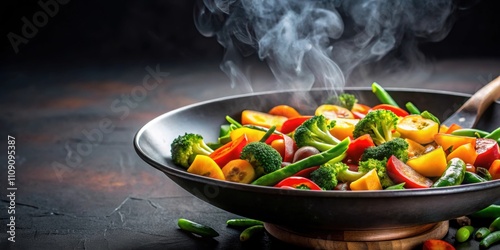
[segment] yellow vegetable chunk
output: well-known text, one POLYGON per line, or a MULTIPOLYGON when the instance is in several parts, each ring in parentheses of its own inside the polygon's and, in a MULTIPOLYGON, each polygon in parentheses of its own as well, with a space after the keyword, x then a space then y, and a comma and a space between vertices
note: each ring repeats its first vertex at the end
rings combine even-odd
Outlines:
POLYGON ((258 141, 264 136, 266 132, 262 131, 263 130, 254 129, 246 127, 242 127, 234 130, 230 132, 230 137, 233 142, 235 140, 244 134, 246 135, 248 142, 251 142, 258 141))
POLYGON ((342 140, 348 137, 353 138, 353 134, 354 128, 357 123, 360 119, 349 119, 335 118, 335 125, 331 130, 330 128, 330 133, 335 137, 340 140, 342 140))
POLYGON ((354 119, 354 117, 353 113, 349 110, 343 107, 336 105, 328 104, 324 104, 320 106, 315 110, 315 115, 322 115, 329 119, 341 118, 354 119))
POLYGON ((426 148, 422 145, 413 140, 406 138, 405 140, 408 144, 408 155, 409 159, 415 157, 417 157, 421 155, 425 152, 426 148))
POLYGON ((367 173, 357 180, 350 183, 350 189, 354 191, 365 190, 381 190, 383 189, 376 171, 376 169, 372 169, 367 173))
POLYGON ((442 175, 446 169, 447 163, 446 155, 442 147, 439 147, 429 152, 414 158, 407 160, 406 164, 413 168, 416 171, 422 175, 428 177, 438 177, 442 175))
POLYGON ((453 158, 459 158, 463 160, 466 163, 473 165, 478 155, 476 151, 475 146, 472 145, 472 143, 467 143, 458 147, 449 154, 448 153, 447 159, 448 161, 452 159, 453 158))
POLYGON ((213 159, 208 156, 204 155, 197 155, 187 170, 187 172, 199 175, 213 178, 221 180, 225 180, 224 174, 223 173, 221 169, 213 159))
POLYGON ((276 130, 280 131, 282 125, 288 118, 284 116, 270 114, 258 111, 250 110, 243 110, 241 116, 241 121, 242 125, 252 125, 261 126, 267 128, 269 128, 273 126, 276 126, 276 130))
POLYGON ((248 161, 240 159, 235 159, 228 162, 222 169, 224 176, 227 181, 242 183, 251 183, 256 177, 254 168, 248 161))
POLYGON ((438 133, 439 124, 429 119, 424 118, 420 115, 409 115, 400 119, 396 127, 397 132, 401 133, 401 137, 410 139, 415 141, 421 144, 427 144, 433 142, 434 138, 434 135, 438 133))

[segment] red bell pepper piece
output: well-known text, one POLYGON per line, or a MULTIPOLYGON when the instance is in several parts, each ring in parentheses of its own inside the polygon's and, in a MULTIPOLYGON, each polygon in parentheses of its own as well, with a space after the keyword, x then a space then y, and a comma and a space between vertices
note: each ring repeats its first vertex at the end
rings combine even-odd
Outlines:
POLYGON ((365 117, 368 112, 369 112, 370 108, 369 106, 363 104, 355 103, 351 111, 356 119, 361 119, 365 117))
POLYGON ((318 185, 309 179, 304 177, 298 176, 290 176, 281 181, 277 184, 276 183, 275 187, 286 188, 291 187, 297 189, 321 190, 322 190, 318 185))
POLYGON ((293 117, 288 119, 284 122, 283 123, 280 132, 287 134, 292 132, 299 126, 304 122, 312 117, 313 116, 300 116, 296 117, 293 117))
POLYGON ((220 147, 210 154, 209 157, 213 159, 217 164, 218 166, 222 168, 224 166, 230 161, 234 159, 239 159, 240 157, 241 152, 243 148, 248 142, 248 140, 245 134, 243 134, 236 139, 220 147))
POLYGON ((380 104, 375 106, 370 110, 372 110, 383 109, 392 111, 393 112, 398 116, 403 117, 409 115, 409 113, 405 110, 401 108, 388 104, 380 104))
POLYGON ((282 139, 284 145, 282 150, 278 150, 278 151, 282 157, 284 163, 285 162, 292 162, 293 160, 294 154, 297 148, 297 147, 293 139, 287 135, 283 134, 279 135, 277 134, 273 134, 267 139, 265 143, 269 145, 272 145, 273 141, 280 139, 282 139))
POLYGON ((358 164, 359 161, 363 153, 366 149, 375 145, 370 135, 369 134, 365 134, 355 139, 350 143, 346 152, 346 158, 350 160, 350 163, 354 164, 358 164))
POLYGON ((427 188, 432 186, 433 182, 428 178, 418 173, 414 169, 407 165, 396 157, 395 156, 391 156, 388 161, 386 170, 389 177, 396 183, 400 183, 405 182, 405 188, 427 188))
POLYGON ((474 163, 475 166, 478 167, 489 168, 490 166, 495 160, 500 159, 500 149, 498 144, 495 140, 491 139, 483 138, 477 138, 475 147, 478 155, 474 163))

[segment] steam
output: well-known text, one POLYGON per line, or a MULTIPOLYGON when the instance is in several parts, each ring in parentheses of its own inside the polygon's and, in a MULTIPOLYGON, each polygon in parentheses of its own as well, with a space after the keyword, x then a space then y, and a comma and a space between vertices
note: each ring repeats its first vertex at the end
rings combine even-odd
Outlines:
POLYGON ((195 9, 195 22, 200 33, 206 36, 215 36, 226 52, 220 67, 231 79, 233 87, 238 86, 252 92, 252 86, 245 72, 245 58, 256 52, 260 60, 266 61, 281 88, 292 89, 309 89, 313 87, 325 87, 337 91, 345 86, 346 79, 358 66, 376 62, 390 55, 396 60, 406 62, 418 60, 421 56, 417 48, 418 43, 424 41, 438 41, 445 38, 451 28, 454 6, 452 0, 411 0, 389 1, 367 0, 340 0, 332 1, 310 0, 199 0, 195 9))

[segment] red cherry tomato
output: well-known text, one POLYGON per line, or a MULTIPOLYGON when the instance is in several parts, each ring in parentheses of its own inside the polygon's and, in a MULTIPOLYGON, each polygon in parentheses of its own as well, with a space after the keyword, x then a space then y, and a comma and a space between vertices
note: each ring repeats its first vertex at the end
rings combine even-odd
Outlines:
POLYGON ((236 139, 220 147, 210 154, 209 157, 213 159, 218 165, 218 166, 222 168, 224 166, 230 161, 234 159, 239 159, 240 157, 241 152, 243 148, 248 142, 248 140, 245 134, 243 134, 236 139))
POLYGON ((476 146, 475 146, 477 154, 478 154, 476 159, 474 163, 474 166, 478 167, 489 168, 493 161, 500 159, 500 149, 498 144, 495 140, 491 139, 482 138, 478 138, 477 140, 476 138, 476 146))
POLYGON ((383 109, 392 111, 393 112, 398 116, 403 117, 409 115, 409 113, 405 110, 401 108, 393 106, 394 105, 384 104, 380 104, 375 106, 370 110, 372 110, 383 109))
POLYGON ((430 187, 433 183, 430 179, 418 173, 414 169, 407 165, 396 157, 391 155, 387 163, 387 173, 392 180, 396 183, 400 183, 405 182, 405 188, 426 188, 430 187))
POLYGON ((303 188, 311 190, 322 190, 318 185, 309 179, 304 177, 298 176, 290 176, 281 181, 277 184, 276 183, 275 187, 282 187, 280 188, 287 187, 291 187, 297 189, 301 189, 303 188))

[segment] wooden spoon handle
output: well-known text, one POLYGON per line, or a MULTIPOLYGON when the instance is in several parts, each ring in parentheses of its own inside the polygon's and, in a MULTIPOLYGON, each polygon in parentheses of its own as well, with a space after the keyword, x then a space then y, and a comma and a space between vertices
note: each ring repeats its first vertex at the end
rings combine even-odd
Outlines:
POLYGON ((470 110, 477 110, 478 117, 482 116, 485 110, 496 100, 500 98, 500 76, 499 76, 483 87, 479 90, 471 97, 470 96, 469 100, 461 107, 470 110))

